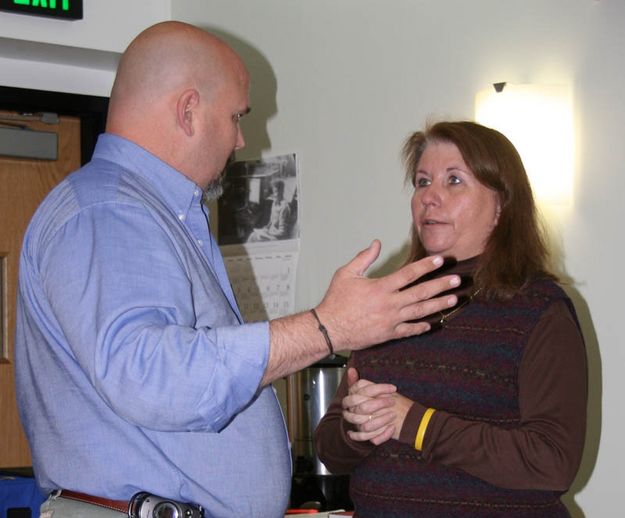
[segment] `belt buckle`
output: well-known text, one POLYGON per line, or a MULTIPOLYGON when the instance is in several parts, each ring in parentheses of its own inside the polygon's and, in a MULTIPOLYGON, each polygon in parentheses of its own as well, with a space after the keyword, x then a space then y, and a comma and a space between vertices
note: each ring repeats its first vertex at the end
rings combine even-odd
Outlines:
POLYGON ((151 518, 155 517, 172 518, 204 518, 203 508, 199 505, 179 502, 171 499, 165 498, 145 492, 139 492, 132 497, 129 503, 128 514, 129 518, 151 518))

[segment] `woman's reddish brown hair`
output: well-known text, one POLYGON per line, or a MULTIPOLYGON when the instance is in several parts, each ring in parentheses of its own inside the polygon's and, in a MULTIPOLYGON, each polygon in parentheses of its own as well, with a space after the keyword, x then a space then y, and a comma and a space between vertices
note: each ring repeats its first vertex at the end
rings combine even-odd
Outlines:
MULTIPOLYGON (((440 122, 430 125, 423 131, 416 132, 407 139, 403 147, 403 155, 406 171, 406 180, 414 184, 415 174, 419 160, 427 145, 432 142, 452 143, 458 148, 465 162, 480 183, 498 193, 501 209, 497 224, 491 234, 479 259, 474 279, 475 288, 480 288, 481 296, 492 298, 509 298, 518 292, 530 281, 539 277, 556 278, 548 268, 549 256, 543 233, 538 221, 537 212, 527 174, 516 148, 504 135, 495 130, 470 121, 440 122)), ((408 261, 414 261, 427 255, 413 225, 411 251, 408 261)))

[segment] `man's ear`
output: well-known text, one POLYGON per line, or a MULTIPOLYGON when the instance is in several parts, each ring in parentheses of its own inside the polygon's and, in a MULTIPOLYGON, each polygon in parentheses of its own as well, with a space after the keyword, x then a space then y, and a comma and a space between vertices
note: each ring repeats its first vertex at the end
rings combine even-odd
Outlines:
POLYGON ((178 98, 176 106, 176 115, 177 123, 183 130, 187 136, 193 136, 195 130, 194 125, 194 114, 199 102, 199 92, 195 89, 187 89, 178 98))

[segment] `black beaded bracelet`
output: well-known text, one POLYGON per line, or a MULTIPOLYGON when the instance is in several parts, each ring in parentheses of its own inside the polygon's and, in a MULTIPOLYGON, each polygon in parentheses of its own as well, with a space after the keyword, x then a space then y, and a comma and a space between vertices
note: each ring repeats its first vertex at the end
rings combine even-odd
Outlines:
POLYGON ((324 337, 328 347, 330 355, 334 355, 334 349, 326 327, 322 324, 319 318, 315 309, 311 309, 310 311, 318 323, 318 328, 324 337))

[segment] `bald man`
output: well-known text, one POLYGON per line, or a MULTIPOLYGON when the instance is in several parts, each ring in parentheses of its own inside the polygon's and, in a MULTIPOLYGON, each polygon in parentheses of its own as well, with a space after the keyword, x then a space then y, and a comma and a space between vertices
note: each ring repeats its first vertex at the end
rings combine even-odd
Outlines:
POLYGON ((291 475, 289 443, 282 415, 270 383, 320 360, 334 350, 348 351, 428 330, 428 324, 410 322, 456 303, 455 296, 434 296, 458 284, 458 277, 448 277, 402 289, 441 264, 440 258, 428 258, 381 279, 369 279, 363 274, 378 256, 380 245, 377 241, 337 271, 321 303, 313 310, 268 322, 245 324, 239 312, 218 247, 209 230, 204 198, 215 192, 229 156, 245 144, 238 120, 248 112, 249 75, 239 56, 220 39, 188 24, 168 22, 149 27, 132 42, 121 59, 112 91, 106 133, 100 136, 91 161, 53 190, 35 214, 26 233, 21 257, 15 354, 18 401, 38 483, 51 496, 42 506, 42 516, 127 516, 128 510, 135 516, 175 516, 246 517, 282 517, 288 503, 291 475))

